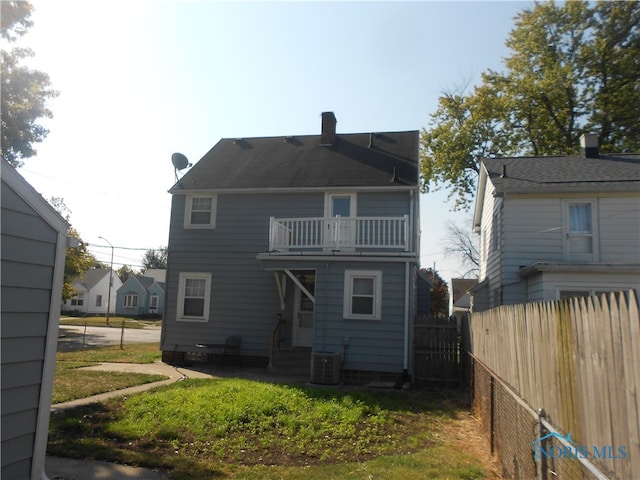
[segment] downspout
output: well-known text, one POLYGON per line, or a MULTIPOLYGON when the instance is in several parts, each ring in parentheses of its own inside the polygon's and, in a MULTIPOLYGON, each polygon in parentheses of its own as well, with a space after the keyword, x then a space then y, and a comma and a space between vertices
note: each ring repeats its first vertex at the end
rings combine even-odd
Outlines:
POLYGON ((404 348, 403 371, 403 376, 408 374, 409 358, 409 307, 410 303, 409 292, 409 286, 410 262, 406 261, 405 264, 405 294, 404 317, 404 348))

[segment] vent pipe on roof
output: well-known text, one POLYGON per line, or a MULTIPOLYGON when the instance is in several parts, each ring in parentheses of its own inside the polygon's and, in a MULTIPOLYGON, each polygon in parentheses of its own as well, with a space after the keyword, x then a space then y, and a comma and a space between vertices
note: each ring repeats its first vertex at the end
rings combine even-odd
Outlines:
POLYGON ((599 151, 598 138, 597 134, 593 133, 586 133, 580 136, 581 153, 583 157, 588 158, 599 158, 599 151))
POLYGON ((335 116, 333 112, 322 112, 322 127, 320 143, 321 146, 330 146, 334 144, 336 139, 336 127, 337 121, 335 116))

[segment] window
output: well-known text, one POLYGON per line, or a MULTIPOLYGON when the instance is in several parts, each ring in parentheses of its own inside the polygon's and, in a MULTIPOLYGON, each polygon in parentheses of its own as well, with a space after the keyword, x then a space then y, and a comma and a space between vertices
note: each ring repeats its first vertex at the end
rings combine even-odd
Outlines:
POLYGON ((382 271, 365 271, 347 270, 345 274, 344 297, 343 316, 347 319, 362 319, 379 320, 381 316, 382 271))
POLYGON ((217 196, 187 196, 186 200, 185 209, 184 228, 215 228, 215 217, 217 200, 217 196))
POLYGON ((97 295, 96 298, 96 307, 101 307, 102 305, 102 295, 97 295))
POLYGON ((150 298, 150 303, 149 308, 152 309, 157 309, 158 307, 158 303, 159 297, 156 295, 152 295, 150 298))
POLYGON ((492 224, 492 232, 491 236, 492 246, 491 251, 496 252, 500 251, 501 247, 502 240, 501 235, 501 226, 500 222, 501 218, 499 210, 493 213, 492 224))
POLYGON ((138 295, 136 294, 125 294, 124 299, 124 308, 136 308, 138 304, 138 295))
POLYGON ((82 293, 77 295, 71 299, 71 305, 74 306, 83 306, 84 302, 84 293, 83 295, 82 293))
POLYGON ((565 204, 565 246, 566 256, 568 260, 581 261, 593 261, 596 251, 596 239, 594 233, 596 231, 594 215, 595 207, 595 202, 589 201, 567 201, 565 204))
POLYGON ((205 273, 188 273, 182 272, 179 276, 178 307, 177 315, 179 320, 186 321, 201 321, 206 322, 209 318, 210 290, 211 286, 211 274, 205 273))

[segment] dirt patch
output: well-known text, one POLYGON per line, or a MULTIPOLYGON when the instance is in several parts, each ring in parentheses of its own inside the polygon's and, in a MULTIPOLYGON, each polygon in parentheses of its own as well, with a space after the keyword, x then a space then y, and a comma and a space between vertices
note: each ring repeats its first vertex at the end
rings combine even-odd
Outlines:
POLYGON ((502 480, 503 476, 500 473, 501 469, 497 457, 491 455, 490 447, 488 439, 481 432, 481 426, 479 421, 468 411, 460 410, 456 416, 456 420, 443 427, 455 447, 476 457, 484 468, 487 474, 486 480, 502 480))

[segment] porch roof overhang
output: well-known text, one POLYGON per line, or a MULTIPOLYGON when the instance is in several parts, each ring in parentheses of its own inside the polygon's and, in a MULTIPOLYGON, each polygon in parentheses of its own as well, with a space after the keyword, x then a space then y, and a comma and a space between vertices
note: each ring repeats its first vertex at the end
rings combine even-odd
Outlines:
POLYGON ((528 278, 541 273, 585 273, 637 274, 640 270, 640 264, 624 264, 602 263, 571 263, 549 262, 538 262, 522 268, 518 272, 519 277, 524 278, 528 278))
POLYGON ((274 276, 280 301, 280 309, 285 310, 286 292, 286 277, 289 277, 299 290, 315 305, 315 297, 289 269, 281 268, 282 269, 273 270, 274 276))
POLYGON ((398 252, 394 253, 384 252, 346 252, 334 251, 323 254, 316 252, 304 252, 288 253, 284 254, 275 252, 270 252, 258 253, 255 258, 262 263, 265 270, 281 270, 284 268, 276 265, 277 263, 296 262, 304 261, 313 262, 368 262, 391 263, 418 263, 418 258, 415 252, 398 252))

